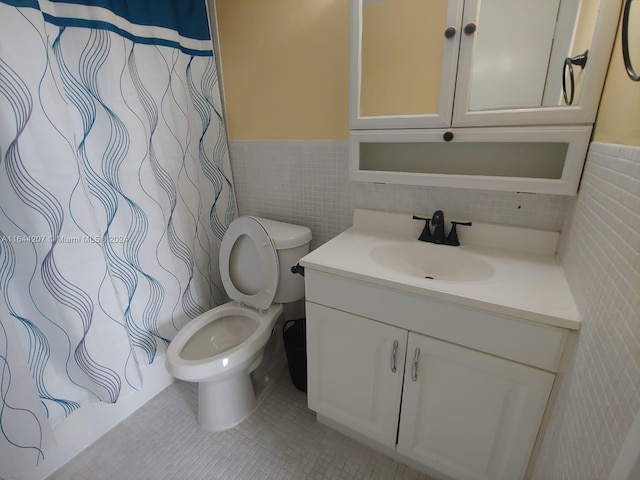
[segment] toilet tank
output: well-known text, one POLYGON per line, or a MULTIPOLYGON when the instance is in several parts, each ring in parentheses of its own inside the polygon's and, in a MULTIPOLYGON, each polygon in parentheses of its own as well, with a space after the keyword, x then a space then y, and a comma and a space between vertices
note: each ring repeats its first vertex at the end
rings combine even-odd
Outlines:
POLYGON ((274 299, 275 303, 289 303, 304 298, 304 277, 291 272, 291 267, 295 266, 301 258, 309 252, 309 246, 312 236, 310 228, 257 217, 252 217, 261 224, 269 236, 278 254, 279 268, 279 281, 274 299))

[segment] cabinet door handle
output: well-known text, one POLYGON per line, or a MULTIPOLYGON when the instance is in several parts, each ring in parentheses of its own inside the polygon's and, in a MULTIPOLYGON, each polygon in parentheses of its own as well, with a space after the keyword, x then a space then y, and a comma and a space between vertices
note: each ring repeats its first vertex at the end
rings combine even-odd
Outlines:
POLYGON ((391 355, 391 362, 390 366, 393 373, 395 373, 397 369, 396 366, 396 361, 397 351, 399 343, 397 340, 394 340, 393 347, 391 355))
POLYGON ((471 35, 476 31, 477 27, 475 23, 471 22, 472 23, 468 23, 464 28, 464 33, 469 36, 470 35, 471 35))
POLYGON ((444 34, 447 39, 450 39, 454 37, 456 33, 456 28, 452 26, 451 26, 446 29, 444 34))
POLYGON ((417 381, 417 376, 418 362, 420 354, 420 349, 416 347, 415 351, 414 358, 412 366, 412 379, 414 382, 417 381))

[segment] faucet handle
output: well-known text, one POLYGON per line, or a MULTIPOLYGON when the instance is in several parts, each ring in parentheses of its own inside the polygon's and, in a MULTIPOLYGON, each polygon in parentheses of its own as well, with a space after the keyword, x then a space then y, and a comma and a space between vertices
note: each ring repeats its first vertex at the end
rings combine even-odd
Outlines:
POLYGON ((425 241, 427 242, 431 240, 432 236, 430 230, 430 226, 431 218, 417 217, 419 216, 413 215, 412 219, 423 220, 425 221, 425 226, 419 238, 420 241, 425 241))
POLYGON ((456 230, 457 225, 466 226, 471 226, 473 222, 463 222, 451 221, 451 229, 449 234, 447 238, 447 244, 453 246, 460 246, 459 240, 457 234, 457 228, 456 230))

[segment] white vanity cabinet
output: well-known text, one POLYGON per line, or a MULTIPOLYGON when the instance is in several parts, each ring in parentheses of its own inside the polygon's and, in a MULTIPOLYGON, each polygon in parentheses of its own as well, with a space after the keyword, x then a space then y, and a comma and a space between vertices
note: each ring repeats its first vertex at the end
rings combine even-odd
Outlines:
POLYGON ((567 338, 565 329, 497 315, 307 268, 306 289, 308 392, 308 407, 317 412, 319 420, 371 441, 372 446, 380 446, 432 474, 440 474, 459 480, 514 480, 523 478, 543 416, 567 338))

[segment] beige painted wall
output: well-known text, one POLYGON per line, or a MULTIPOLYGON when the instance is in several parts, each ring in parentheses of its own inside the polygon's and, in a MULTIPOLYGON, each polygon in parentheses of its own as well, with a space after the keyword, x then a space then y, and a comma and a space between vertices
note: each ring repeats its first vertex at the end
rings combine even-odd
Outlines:
POLYGON ((350 1, 344 0, 216 0, 223 77, 230 139, 234 140, 253 139, 344 139, 348 138, 350 1))
MULTIPOLYGON (((640 146, 640 82, 634 82, 627 76, 622 58, 621 37, 621 28, 619 28, 613 52, 597 118, 593 139, 598 142, 640 146)), ((630 38, 630 45, 635 46, 635 61, 634 66, 636 73, 640 72, 640 44, 640 2, 634 2, 632 9, 633 17, 630 22, 634 36, 630 38)))

